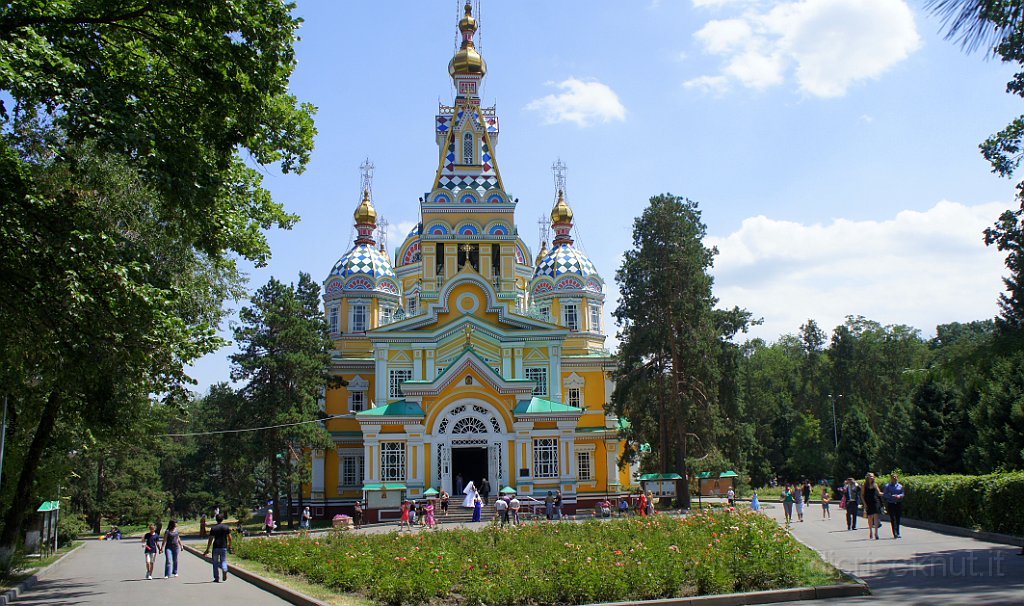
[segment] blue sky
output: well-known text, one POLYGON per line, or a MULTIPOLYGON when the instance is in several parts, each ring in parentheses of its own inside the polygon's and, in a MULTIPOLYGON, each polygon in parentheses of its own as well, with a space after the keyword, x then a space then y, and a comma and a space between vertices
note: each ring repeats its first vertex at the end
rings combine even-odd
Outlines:
MULTIPOLYGON (((976 146, 1022 111, 1020 100, 1003 92, 1012 68, 977 53, 968 56, 941 35, 941 23, 915 3, 898 0, 589 0, 482 2, 480 49, 489 66, 481 99, 497 105, 502 129, 496 156, 507 190, 520 200, 516 215, 520 232, 536 254, 538 218, 547 214, 555 196, 550 166, 559 157, 568 165, 567 197, 576 212, 576 238, 608 283, 607 325, 617 298, 613 275, 631 241, 631 225, 652 195, 668 192, 699 201, 711 244, 720 248, 714 272, 721 306, 743 306, 765 321, 751 333, 771 341, 812 317, 828 331, 853 313, 887 324, 910 324, 931 335, 936 324, 994 317, 1002 270, 1002 255, 983 246, 981 231, 1013 203, 1014 183, 992 175, 976 146)), ((305 174, 283 176, 268 172, 265 180, 275 197, 303 219, 293 230, 268 233, 274 256, 267 268, 249 269, 251 290, 275 276, 292 282, 302 270, 321 280, 353 241, 352 212, 359 201, 359 165, 367 156, 375 163, 374 204, 392 226, 388 244, 392 252, 417 219, 417 199, 429 190, 437 162, 432 123, 438 102, 450 103, 454 95, 446 67, 454 49, 462 0, 411 1, 387 3, 299 0, 297 12, 304 19, 292 92, 318 107, 316 150, 305 174)), ((229 377, 228 348, 202 359, 192 371, 200 390, 229 377)))

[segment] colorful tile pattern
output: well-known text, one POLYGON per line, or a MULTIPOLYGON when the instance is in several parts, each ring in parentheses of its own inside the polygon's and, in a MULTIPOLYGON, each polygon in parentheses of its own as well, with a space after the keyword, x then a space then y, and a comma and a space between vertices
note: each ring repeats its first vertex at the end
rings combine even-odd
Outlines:
POLYGON ((366 244, 361 244, 356 246, 348 252, 339 260, 331 271, 331 275, 339 275, 344 277, 361 274, 377 277, 396 277, 390 261, 372 245, 366 244))
POLYGON ((584 276, 597 275, 596 269, 588 258, 580 251, 568 244, 562 244, 551 251, 538 265, 534 277, 543 276, 556 277, 565 274, 573 274, 584 276))

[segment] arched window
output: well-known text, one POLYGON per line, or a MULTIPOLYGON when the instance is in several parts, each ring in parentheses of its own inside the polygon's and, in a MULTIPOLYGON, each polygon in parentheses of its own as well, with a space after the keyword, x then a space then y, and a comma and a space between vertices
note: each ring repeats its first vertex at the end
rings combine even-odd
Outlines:
POLYGON ((464 166, 465 165, 474 164, 474 140, 472 132, 466 132, 463 137, 462 156, 464 166))
POLYGON ((451 433, 454 434, 481 433, 489 433, 484 422, 478 419, 470 417, 471 418, 464 418, 457 422, 454 426, 451 433))

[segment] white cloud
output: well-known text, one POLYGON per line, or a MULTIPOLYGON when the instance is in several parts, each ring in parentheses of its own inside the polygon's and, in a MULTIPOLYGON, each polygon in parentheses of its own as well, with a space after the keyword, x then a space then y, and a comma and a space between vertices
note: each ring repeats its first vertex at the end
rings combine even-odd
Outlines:
POLYGON ((746 219, 738 231, 723 237, 709 237, 706 244, 718 246, 720 253, 715 262, 715 293, 723 307, 740 305, 766 321, 751 334, 772 340, 785 333, 793 333, 810 317, 828 331, 844 321, 846 315, 861 315, 884 324, 908 324, 930 334, 937 324, 991 318, 997 314, 996 299, 1002 288, 1003 255, 982 243, 982 230, 996 219, 1007 203, 968 206, 943 200, 925 212, 903 211, 884 221, 854 221, 839 218, 826 225, 807 225, 759 216, 746 219))
MULTIPOLYGON (((921 43, 912 12, 904 0, 774 0, 769 8, 759 10, 749 9, 734 18, 710 21, 693 35, 705 52, 723 57, 721 75, 750 88, 761 89, 782 84, 791 73, 801 91, 819 97, 835 97, 845 95, 849 87, 855 83, 877 77, 919 48, 921 43)), ((732 3, 725 0, 693 0, 695 6, 724 6, 732 3)))
POLYGON ((692 0, 693 6, 697 8, 716 8, 738 4, 750 4, 755 0, 692 0))
POLYGON ((544 114, 544 123, 551 124, 566 122, 573 122, 583 128, 597 122, 607 123, 613 120, 621 121, 625 119, 626 109, 620 101, 617 95, 609 86, 594 80, 585 81, 574 78, 570 78, 559 83, 548 83, 556 86, 564 92, 550 95, 531 101, 524 109, 538 111, 544 114))

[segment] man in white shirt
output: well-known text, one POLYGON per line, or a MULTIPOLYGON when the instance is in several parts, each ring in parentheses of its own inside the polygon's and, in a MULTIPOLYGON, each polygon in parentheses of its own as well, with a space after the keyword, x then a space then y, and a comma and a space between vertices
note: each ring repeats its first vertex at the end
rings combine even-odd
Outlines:
POLYGON ((511 516, 512 524, 519 525, 520 521, 519 516, 519 512, 521 505, 518 499, 517 495, 513 495, 509 505, 511 512, 511 516))
POLYGON ((509 521, 509 505, 507 500, 503 497, 497 499, 495 503, 496 514, 500 520, 500 525, 505 526, 509 521))

